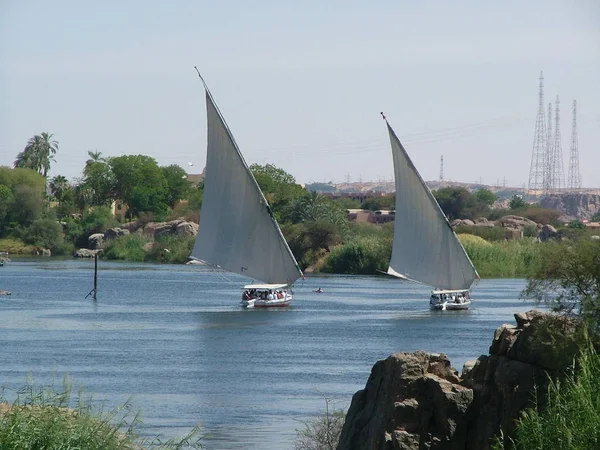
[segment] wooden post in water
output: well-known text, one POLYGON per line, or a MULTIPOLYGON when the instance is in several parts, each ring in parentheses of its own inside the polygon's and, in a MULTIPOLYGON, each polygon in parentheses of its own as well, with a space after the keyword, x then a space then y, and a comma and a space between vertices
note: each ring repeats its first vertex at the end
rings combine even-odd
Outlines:
POLYGON ((94 256, 94 286, 92 290, 87 294, 85 298, 87 299, 90 295, 93 295, 93 300, 96 300, 97 286, 97 277, 98 257, 98 252, 96 252, 94 256))

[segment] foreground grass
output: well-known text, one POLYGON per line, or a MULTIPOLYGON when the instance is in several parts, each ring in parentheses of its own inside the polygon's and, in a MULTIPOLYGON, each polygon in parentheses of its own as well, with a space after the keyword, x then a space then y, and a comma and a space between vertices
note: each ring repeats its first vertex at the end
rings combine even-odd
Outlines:
POLYGON ((593 344, 589 343, 587 347, 578 358, 571 375, 561 382, 551 382, 548 388, 546 405, 536 404, 534 408, 524 411, 517 425, 514 438, 506 445, 499 442, 494 446, 495 450, 509 449, 514 450, 567 450, 600 449, 600 357, 594 349, 593 344))
POLYGON ((139 413, 133 413, 130 401, 119 407, 108 412, 92 408, 92 397, 87 397, 80 390, 76 400, 71 398, 71 386, 66 379, 62 388, 58 391, 51 387, 37 388, 29 381, 13 404, 0 403, 0 450, 58 450, 69 449, 102 450, 141 450, 147 448, 166 450, 203 448, 199 441, 201 429, 197 428, 182 439, 172 439, 162 442, 160 438, 148 439, 140 439, 135 430, 141 423, 139 413))

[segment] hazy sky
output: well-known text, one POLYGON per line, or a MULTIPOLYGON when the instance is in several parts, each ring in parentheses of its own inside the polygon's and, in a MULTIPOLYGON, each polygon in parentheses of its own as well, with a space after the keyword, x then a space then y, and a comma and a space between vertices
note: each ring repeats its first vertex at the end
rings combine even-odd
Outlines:
POLYGON ((507 185, 520 186, 528 181, 538 97, 538 76, 542 69, 545 77, 545 104, 560 95, 563 162, 568 170, 573 100, 577 98, 580 164, 583 186, 600 188, 600 3, 596 0, 410 1, 406 0, 204 1, 197 0, 161 1, 0 0, 0 165, 10 165, 32 135, 51 131, 61 145, 50 175, 62 174, 71 179, 80 175, 90 149, 107 155, 144 154, 154 157, 160 165, 179 164, 191 173, 201 172, 206 159, 206 114, 203 88, 193 68, 200 68, 248 163, 274 163, 294 175, 299 182, 390 179, 393 173, 387 132, 379 112, 384 111, 425 180, 438 179, 443 154, 445 179, 495 184, 505 178, 507 185))

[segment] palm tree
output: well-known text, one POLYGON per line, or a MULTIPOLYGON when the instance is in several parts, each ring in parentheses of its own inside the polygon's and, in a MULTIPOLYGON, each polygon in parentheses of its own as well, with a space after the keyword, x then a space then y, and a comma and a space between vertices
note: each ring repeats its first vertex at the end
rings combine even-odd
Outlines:
POLYGON ((106 162, 106 158, 102 157, 102 152, 100 152, 96 150, 97 151, 89 151, 87 152, 90 158, 86 161, 86 165, 88 165, 95 162, 106 162))
POLYGON ((43 131, 40 135, 36 135, 29 139, 23 151, 18 154, 14 163, 14 167, 28 168, 36 171, 46 177, 51 165, 51 162, 55 162, 54 156, 58 149, 58 142, 52 139, 53 135, 43 131))
POLYGON ((59 203, 59 209, 63 199, 66 192, 69 188, 69 183, 67 179, 62 175, 57 175, 51 180, 50 185, 50 189, 52 193, 56 199, 59 203))

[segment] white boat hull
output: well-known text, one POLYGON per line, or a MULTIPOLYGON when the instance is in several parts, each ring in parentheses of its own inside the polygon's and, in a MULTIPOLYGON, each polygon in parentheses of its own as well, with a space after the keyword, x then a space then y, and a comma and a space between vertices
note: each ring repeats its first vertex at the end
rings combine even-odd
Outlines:
POLYGON ((449 301, 442 303, 430 304, 431 309, 438 310, 468 310, 471 303, 470 299, 465 301, 461 303, 457 303, 449 301))

